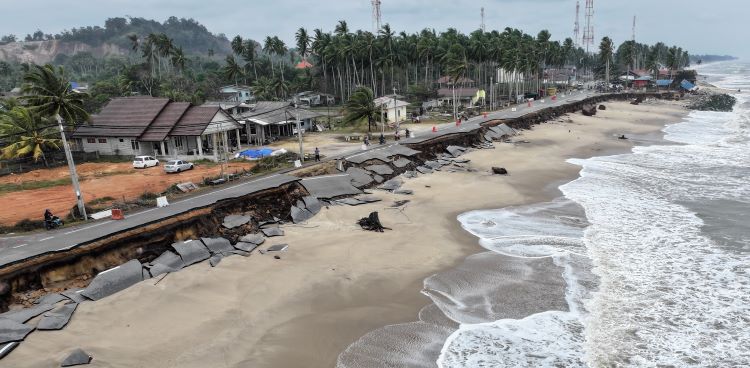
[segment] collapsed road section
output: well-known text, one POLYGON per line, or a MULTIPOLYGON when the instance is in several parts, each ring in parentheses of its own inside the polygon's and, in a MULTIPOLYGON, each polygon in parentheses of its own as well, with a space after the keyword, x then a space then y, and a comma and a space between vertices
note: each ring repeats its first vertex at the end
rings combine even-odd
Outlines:
MULTIPOLYGON (((470 149, 492 148, 491 142, 504 140, 522 130, 565 114, 581 110, 585 104, 594 104, 610 99, 630 99, 636 97, 672 97, 667 94, 615 94, 584 98, 539 109, 530 113, 510 112, 499 118, 479 119, 433 133, 403 140, 400 144, 383 145, 363 152, 335 158, 335 167, 328 162, 318 163, 328 175, 304 177, 303 169, 272 175, 192 197, 163 208, 149 210, 130 216, 128 222, 105 221, 61 234, 48 242, 50 247, 7 253, 0 256, 0 311, 5 311, 12 303, 34 307, 0 314, 0 349, 11 349, 34 329, 62 329, 70 319, 78 303, 104 298, 143 280, 167 274, 206 260, 214 266, 227 256, 248 256, 270 237, 283 236, 284 232, 279 225, 285 222, 302 223, 315 216, 324 205, 357 205, 377 200, 363 194, 365 189, 374 188, 396 192, 400 190, 401 180, 437 170, 460 171, 467 169, 466 162, 460 156, 470 149), (41 316, 34 327, 26 323, 41 316)), ((286 251, 288 244, 275 244, 264 252, 286 251)))

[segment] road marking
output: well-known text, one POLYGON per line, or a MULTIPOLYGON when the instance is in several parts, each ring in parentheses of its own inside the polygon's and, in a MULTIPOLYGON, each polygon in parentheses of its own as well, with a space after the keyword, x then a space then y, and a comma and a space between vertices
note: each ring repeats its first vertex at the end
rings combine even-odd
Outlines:
POLYGON ((333 174, 324 176, 320 176, 310 177, 302 179, 303 183, 305 181, 309 181, 313 180, 320 179, 335 177, 347 176, 350 175, 345 173, 343 174, 333 174))
POLYGON ((23 243, 25 244, 21 244, 13 247, 14 248, 18 248, 28 245, 28 243, 23 243))
POLYGON ((53 237, 48 237, 38 240, 41 242, 51 239, 55 238, 53 237))
POLYGON ((89 229, 95 227, 99 226, 112 222, 112 220, 108 220, 110 221, 107 221, 96 224, 86 227, 81 228, 67 232, 64 234, 66 235, 80 231, 89 229))

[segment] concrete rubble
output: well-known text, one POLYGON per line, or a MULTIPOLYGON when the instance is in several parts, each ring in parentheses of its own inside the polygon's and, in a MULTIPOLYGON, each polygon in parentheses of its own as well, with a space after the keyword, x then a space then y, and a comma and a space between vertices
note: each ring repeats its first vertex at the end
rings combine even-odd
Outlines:
POLYGON ((379 175, 392 175, 394 171, 393 170, 390 166, 382 164, 377 164, 379 165, 370 165, 365 167, 366 170, 371 171, 379 175))
POLYGON ((267 237, 283 236, 285 232, 281 229, 277 227, 273 227, 271 228, 267 228, 261 229, 262 233, 267 237))
POLYGON ((239 239, 239 242, 250 243, 255 245, 259 245, 263 243, 265 241, 265 237, 261 234, 256 233, 252 234, 248 234, 243 236, 239 239))
POLYGON ((185 267, 202 261, 207 259, 211 256, 209 251, 200 240, 188 240, 181 242, 172 244, 172 247, 181 258, 185 267))

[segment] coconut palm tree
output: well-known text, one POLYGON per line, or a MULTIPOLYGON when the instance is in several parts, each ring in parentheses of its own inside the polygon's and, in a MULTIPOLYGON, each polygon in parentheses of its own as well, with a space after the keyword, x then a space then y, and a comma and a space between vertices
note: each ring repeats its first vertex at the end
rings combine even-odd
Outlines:
POLYGON ((343 120, 344 123, 349 123, 365 119, 368 121, 368 131, 371 131, 372 123, 378 119, 380 115, 380 110, 375 106, 373 91, 366 87, 359 87, 351 95, 344 105, 346 113, 343 120))
POLYGON ((266 77, 262 77, 255 80, 251 88, 255 97, 260 100, 267 100, 271 99, 274 93, 272 80, 266 77))
POLYGON ((89 115, 84 108, 84 99, 88 97, 85 93, 74 92, 70 87, 70 83, 62 67, 56 68, 49 64, 43 66, 35 65, 30 66, 23 78, 22 90, 24 94, 21 98, 33 112, 43 117, 52 117, 57 121, 70 172, 71 178, 78 202, 78 209, 83 218, 86 219, 86 213, 74 163, 64 132, 63 122, 73 125, 77 122, 89 122, 89 115))
POLYGON ((238 35, 234 37, 230 43, 231 48, 233 51, 235 55, 239 56, 243 54, 244 50, 244 45, 243 40, 241 36, 238 35))
POLYGON ((256 65, 257 57, 256 43, 249 39, 244 41, 242 58, 245 62, 245 69, 248 65, 252 65, 254 76, 257 81, 258 75, 256 65))
POLYGON ((308 49, 310 45, 311 41, 309 36, 307 30, 301 27, 297 31, 295 35, 296 43, 297 50, 303 60, 306 60, 308 55, 308 49))
POLYGON ((222 71, 225 78, 229 80, 233 80, 236 86, 238 83, 238 79, 243 76, 243 68, 240 66, 232 55, 227 55, 226 59, 226 63, 222 71))
POLYGON ((48 166, 45 151, 52 150, 58 150, 62 147, 62 143, 59 137, 57 129, 50 127, 48 119, 42 118, 39 114, 21 106, 17 106, 8 111, 0 115, 0 134, 10 138, 11 143, 0 149, 2 159, 8 159, 32 156, 36 162, 41 158, 46 166, 48 166))

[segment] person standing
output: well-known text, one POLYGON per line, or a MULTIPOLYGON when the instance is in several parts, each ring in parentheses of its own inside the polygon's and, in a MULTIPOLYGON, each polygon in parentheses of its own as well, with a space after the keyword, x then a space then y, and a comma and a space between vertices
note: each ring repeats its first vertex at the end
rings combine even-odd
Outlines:
POLYGON ((314 153, 315 161, 320 161, 320 152, 318 147, 315 147, 314 153))

